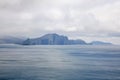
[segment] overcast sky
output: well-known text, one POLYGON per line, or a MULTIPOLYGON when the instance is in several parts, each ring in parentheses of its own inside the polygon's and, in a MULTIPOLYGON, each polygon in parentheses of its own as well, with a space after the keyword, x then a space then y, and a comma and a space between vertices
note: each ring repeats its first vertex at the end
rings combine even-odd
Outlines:
POLYGON ((120 0, 0 0, 0 36, 9 36, 26 37, 38 37, 47 33, 56 33, 68 36, 70 38, 76 39, 77 38, 82 39, 88 42, 95 40, 108 41, 117 44, 117 43, 120 44, 120 0))

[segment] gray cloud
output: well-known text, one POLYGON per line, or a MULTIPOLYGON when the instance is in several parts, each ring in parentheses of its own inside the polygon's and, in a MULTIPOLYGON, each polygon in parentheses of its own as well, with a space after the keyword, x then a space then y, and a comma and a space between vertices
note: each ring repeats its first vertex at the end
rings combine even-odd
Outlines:
POLYGON ((120 25, 120 1, 118 0, 93 0, 95 1, 87 0, 41 0, 0 0, 0 36, 10 35, 19 36, 34 37, 39 36, 46 33, 57 33, 67 35, 71 38, 75 38, 79 37, 84 39, 84 37, 88 37, 89 39, 87 40, 95 39, 100 37, 104 39, 101 40, 106 40, 106 38, 111 37, 112 37, 112 39, 110 39, 108 40, 114 43, 118 43, 118 41, 116 42, 115 38, 116 36, 119 41, 120 25), (113 39, 114 36, 115 39, 113 39))

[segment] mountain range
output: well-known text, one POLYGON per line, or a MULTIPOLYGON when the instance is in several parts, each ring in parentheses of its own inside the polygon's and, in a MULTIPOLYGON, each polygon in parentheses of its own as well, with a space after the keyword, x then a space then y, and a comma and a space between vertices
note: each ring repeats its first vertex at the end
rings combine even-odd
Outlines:
POLYGON ((59 35, 55 33, 53 34, 48 34, 41 36, 43 37, 35 38, 31 38, 33 39, 28 38, 27 40, 23 41, 23 45, 111 45, 112 43, 98 41, 94 41, 90 43, 87 43, 83 40, 79 39, 75 40, 70 39, 69 40, 67 36, 59 35))
POLYGON ((28 45, 110 45, 113 43, 98 41, 93 41, 90 43, 85 42, 84 40, 78 39, 74 40, 70 39, 69 40, 67 36, 59 35, 55 33, 51 34, 46 34, 38 38, 30 38, 26 39, 13 37, 8 36, 10 37, 5 37, 0 39, 0 44, 13 44, 28 45))

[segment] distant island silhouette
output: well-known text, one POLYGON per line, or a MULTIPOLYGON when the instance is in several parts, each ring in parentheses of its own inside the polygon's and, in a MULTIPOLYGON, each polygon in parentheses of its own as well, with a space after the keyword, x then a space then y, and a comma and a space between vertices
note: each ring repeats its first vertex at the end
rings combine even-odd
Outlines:
POLYGON ((110 45, 113 44, 108 42, 94 41, 90 43, 86 43, 84 40, 78 39, 74 40, 70 39, 69 40, 67 36, 59 35, 55 33, 51 34, 46 34, 38 38, 30 38, 32 39, 29 38, 24 41, 23 41, 22 45, 110 45))
POLYGON ((36 38, 27 38, 29 39, 25 38, 18 38, 9 36, 2 38, 0 38, 0 44, 12 44, 27 45, 112 45, 112 43, 99 41, 93 41, 89 43, 85 42, 84 40, 80 39, 72 40, 74 39, 68 39, 68 37, 63 35, 55 34, 57 33, 53 33, 51 34, 46 34, 40 37, 36 38))

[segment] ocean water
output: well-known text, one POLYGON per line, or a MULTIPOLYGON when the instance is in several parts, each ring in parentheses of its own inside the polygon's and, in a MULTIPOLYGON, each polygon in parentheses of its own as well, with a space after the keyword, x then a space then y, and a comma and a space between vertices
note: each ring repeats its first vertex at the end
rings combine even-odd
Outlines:
POLYGON ((58 45, 50 46, 29 46, 9 45, 0 45, 0 80, 120 80, 120 46, 91 46, 89 45, 83 46, 75 45, 77 46, 72 45, 64 46, 56 46, 58 45))

